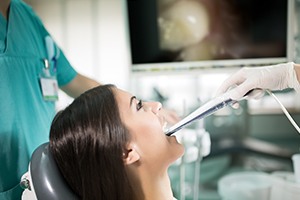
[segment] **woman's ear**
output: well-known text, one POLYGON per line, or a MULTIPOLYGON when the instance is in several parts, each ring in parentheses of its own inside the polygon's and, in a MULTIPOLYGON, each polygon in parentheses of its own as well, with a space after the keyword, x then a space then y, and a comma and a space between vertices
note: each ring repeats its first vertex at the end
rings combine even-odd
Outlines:
POLYGON ((127 152, 123 153, 123 157, 124 163, 125 165, 129 165, 134 163, 138 161, 140 158, 140 156, 136 149, 133 145, 129 144, 127 147, 126 151, 127 152))

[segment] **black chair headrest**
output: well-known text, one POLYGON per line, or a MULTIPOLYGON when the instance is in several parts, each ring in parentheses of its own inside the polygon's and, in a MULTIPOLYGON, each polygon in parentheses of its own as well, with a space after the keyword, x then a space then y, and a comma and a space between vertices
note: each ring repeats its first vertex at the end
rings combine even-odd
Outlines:
POLYGON ((48 142, 39 146, 34 152, 31 159, 30 167, 30 171, 32 180, 32 184, 36 193, 37 199, 46 200, 79 200, 78 196, 73 192, 64 179, 56 164, 56 163, 50 152, 49 148, 49 144, 48 142))

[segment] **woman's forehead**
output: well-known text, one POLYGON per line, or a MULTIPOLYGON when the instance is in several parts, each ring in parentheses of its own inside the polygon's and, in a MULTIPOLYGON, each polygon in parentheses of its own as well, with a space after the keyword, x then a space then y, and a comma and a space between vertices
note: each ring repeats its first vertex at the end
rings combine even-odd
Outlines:
POLYGON ((130 103, 130 101, 133 95, 130 93, 121 89, 117 88, 116 90, 115 88, 115 92, 117 99, 117 101, 120 103, 125 103, 129 105, 130 103))

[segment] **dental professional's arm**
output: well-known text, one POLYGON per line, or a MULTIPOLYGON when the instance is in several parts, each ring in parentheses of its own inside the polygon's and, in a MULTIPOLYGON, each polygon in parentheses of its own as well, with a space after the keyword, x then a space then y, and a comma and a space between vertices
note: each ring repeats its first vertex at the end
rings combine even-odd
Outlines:
MULTIPOLYGON (((225 80, 217 91, 218 96, 219 95, 226 92, 231 88, 230 93, 230 97, 235 100, 242 98, 247 92, 253 89, 261 89, 262 93, 264 89, 275 90, 282 90, 288 88, 292 88, 299 92, 300 92, 300 86, 299 82, 300 78, 300 64, 296 64, 292 62, 288 62, 290 63, 286 63, 269 66, 255 67, 245 67, 241 69, 235 73, 225 80)), ((259 97, 263 95, 261 95, 255 95, 259 97)))
POLYGON ((74 98, 78 97, 81 94, 87 90, 88 90, 94 87, 101 85, 101 84, 94 80, 80 74, 77 74, 75 78, 68 84, 60 88, 65 92, 65 93, 74 98))

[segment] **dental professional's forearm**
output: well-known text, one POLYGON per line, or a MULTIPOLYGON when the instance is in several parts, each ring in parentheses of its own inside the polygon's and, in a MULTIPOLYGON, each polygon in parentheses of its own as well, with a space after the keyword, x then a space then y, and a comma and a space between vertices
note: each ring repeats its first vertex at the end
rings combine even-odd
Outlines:
POLYGON ((78 97, 79 95, 88 90, 98 86, 101 85, 100 83, 94 80, 84 76, 80 74, 77 74, 77 75, 70 83, 65 86, 61 87, 61 88, 65 93, 74 98, 78 97))

